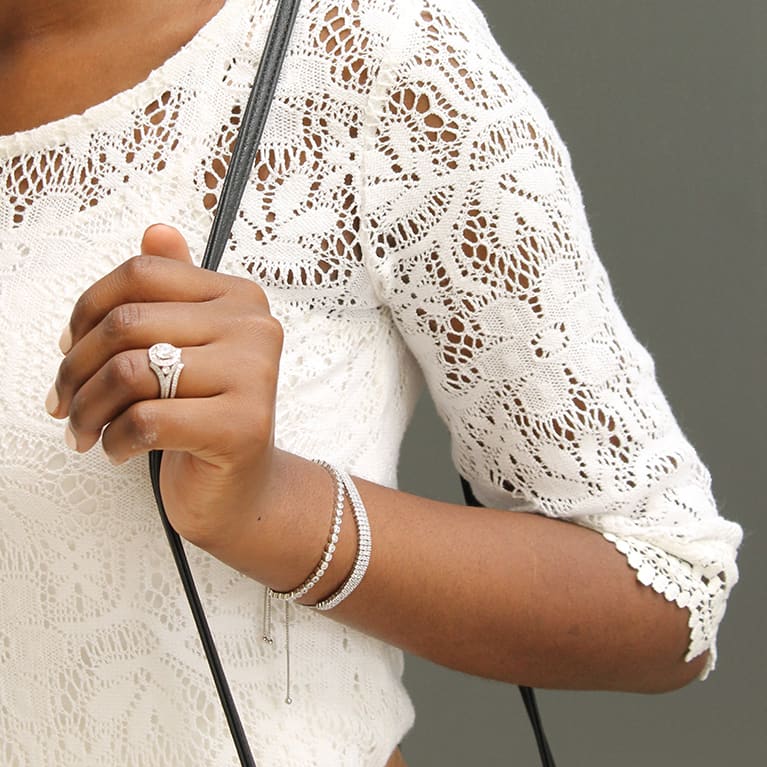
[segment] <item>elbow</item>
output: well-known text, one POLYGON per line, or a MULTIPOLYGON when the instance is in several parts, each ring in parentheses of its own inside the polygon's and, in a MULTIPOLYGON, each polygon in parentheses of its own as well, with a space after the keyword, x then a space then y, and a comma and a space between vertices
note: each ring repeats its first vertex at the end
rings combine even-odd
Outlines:
POLYGON ((652 591, 638 592, 644 605, 642 610, 632 610, 630 618, 624 613, 620 622, 624 630, 610 637, 609 644, 599 648, 601 657, 607 661, 603 667, 605 689, 646 694, 660 694, 679 690, 704 675, 710 660, 710 650, 706 650, 687 660, 692 640, 688 610, 667 601, 652 591))
POLYGON ((688 661, 680 659, 664 669, 659 669, 647 678, 645 684, 640 684, 636 692, 651 694, 658 694, 671 692, 681 689, 697 679, 704 673, 711 653, 707 651, 688 661))
POLYGON ((653 607, 644 614, 645 621, 643 635, 645 640, 642 644, 647 653, 644 657, 647 665, 637 692, 656 694, 676 691, 688 685, 703 675, 709 662, 710 650, 707 650, 686 661, 692 640, 690 625, 690 612, 685 608, 680 608, 675 604, 667 601, 649 590, 642 595, 648 598, 653 607))
POLYGON ((618 661, 624 670, 632 668, 625 680, 630 682, 623 690, 630 692, 657 694, 679 690, 705 675, 711 659, 711 649, 701 650, 701 637, 694 635, 694 621, 689 608, 680 606, 652 589, 636 584, 633 594, 634 599, 626 599, 619 620, 626 633, 621 633, 621 638, 625 641, 618 661), (694 647, 697 654, 690 658, 690 650, 694 647))

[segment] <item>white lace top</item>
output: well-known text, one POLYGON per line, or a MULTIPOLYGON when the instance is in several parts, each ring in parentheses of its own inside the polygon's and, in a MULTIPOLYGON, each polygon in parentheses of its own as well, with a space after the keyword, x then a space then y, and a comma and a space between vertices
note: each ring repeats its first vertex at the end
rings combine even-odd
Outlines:
MULTIPOLYGON (((224 269, 262 282, 286 334, 277 417, 278 445, 301 455, 323 457, 377 482, 394 486, 399 444, 424 378, 451 433, 454 463, 486 504, 568 518, 604 533, 626 557, 641 582, 690 610, 690 658, 713 646, 729 590, 738 579, 734 558, 741 529, 717 516, 706 471, 676 424, 654 378, 653 362, 623 320, 595 251, 566 150, 538 100, 495 45, 479 12, 466 0, 315 0, 304 2, 270 119, 224 269)), ((83 113, 0 140, 0 712, 0 763, 14 767, 107 765, 223 767, 236 761, 152 500, 144 459, 114 469, 97 449, 80 456, 64 448, 61 424, 46 416, 42 405, 60 359, 55 343, 80 292, 136 251, 143 228, 157 220, 176 224, 200 256, 237 125, 274 7, 274 0, 230 0, 190 43, 138 85, 83 113)), ((291 643, 294 705, 284 705, 284 642, 261 643, 262 588, 199 551, 190 552, 195 572, 259 766, 381 767, 414 718, 401 681, 402 653, 307 609, 296 608, 291 643)))

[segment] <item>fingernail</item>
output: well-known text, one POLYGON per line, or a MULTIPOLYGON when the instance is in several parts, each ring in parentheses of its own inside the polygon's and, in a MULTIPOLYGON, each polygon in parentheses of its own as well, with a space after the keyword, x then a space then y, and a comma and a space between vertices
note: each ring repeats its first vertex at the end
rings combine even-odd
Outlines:
POLYGON ((67 446, 71 449, 77 451, 77 440, 71 428, 69 423, 67 423, 64 434, 64 440, 67 446))
POLYGON ((47 395, 45 402, 45 407, 48 413, 53 416, 58 408, 59 404, 59 397, 55 385, 51 387, 51 388, 47 395))
POLYGON ((59 342, 59 348, 63 354, 67 354, 72 346, 72 337, 71 330, 68 324, 63 331, 60 337, 59 342))

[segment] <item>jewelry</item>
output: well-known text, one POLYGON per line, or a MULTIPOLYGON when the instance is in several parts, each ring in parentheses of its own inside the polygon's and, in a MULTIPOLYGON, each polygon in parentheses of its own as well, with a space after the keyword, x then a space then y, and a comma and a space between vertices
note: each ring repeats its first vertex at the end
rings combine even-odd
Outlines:
POLYGON ((345 486, 341 472, 324 460, 313 461, 326 469, 335 481, 336 496, 332 523, 326 544, 320 561, 307 579, 296 588, 288 592, 277 592, 266 586, 264 590, 263 611, 263 641, 271 646, 275 643, 272 634, 272 598, 285 602, 285 613, 284 617, 285 637, 286 687, 285 704, 292 705, 290 667, 290 615, 289 610, 290 602, 297 600, 314 588, 327 571, 337 546, 340 534, 345 500, 345 486))
POLYGON ((149 366, 156 375, 160 385, 160 399, 175 398, 180 373, 184 367, 181 357, 181 350, 169 343, 158 343, 148 348, 149 366))
POLYGON ((271 630, 271 602, 273 598, 283 601, 285 605, 285 614, 284 618, 285 636, 286 688, 285 703, 292 704, 290 667, 290 619, 289 610, 290 602, 303 596, 310 591, 325 574, 333 557, 339 539, 345 496, 349 497, 357 528, 357 551, 352 571, 339 589, 330 596, 314 605, 315 610, 326 611, 334 608, 349 596, 360 584, 368 568, 372 549, 371 532, 365 506, 353 481, 349 475, 324 461, 314 460, 332 475, 336 483, 336 500, 332 525, 321 560, 313 572, 300 586, 289 592, 276 592, 267 586, 264 590, 263 619, 263 641, 271 645, 274 643, 271 630))
POLYGON ((336 499, 333 520, 325 547, 320 562, 305 581, 295 589, 287 592, 278 592, 267 588, 268 597, 288 602, 298 600, 315 587, 327 570, 331 562, 338 543, 343 515, 344 503, 344 483, 338 470, 326 462, 321 460, 313 461, 326 469, 334 478, 336 485, 336 499))
POLYGON ((338 471, 350 500, 357 528, 358 546, 354 565, 350 575, 337 592, 316 604, 314 608, 325 612, 335 607, 348 597, 359 585, 365 574, 369 564, 372 547, 371 533, 366 510, 358 491, 351 478, 346 472, 338 471))

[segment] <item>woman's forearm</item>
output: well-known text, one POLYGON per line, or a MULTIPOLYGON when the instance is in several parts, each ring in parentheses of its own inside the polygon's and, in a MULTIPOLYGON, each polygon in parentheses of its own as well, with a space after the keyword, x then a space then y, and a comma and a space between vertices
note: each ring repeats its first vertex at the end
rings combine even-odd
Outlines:
MULTIPOLYGON (((358 589, 329 616, 430 660, 472 674, 541 687, 654 692, 677 688, 694 679, 704 667, 705 655, 687 663, 683 660, 688 644, 688 613, 639 583, 624 557, 598 533, 577 525, 532 514, 471 508, 425 499, 357 479, 372 527, 373 549, 369 571, 358 589)), ((225 561, 278 590, 288 590, 299 584, 317 563, 327 533, 333 502, 333 481, 320 466, 276 450, 268 506, 252 517, 249 529, 225 541, 201 543, 225 561)), ((351 568, 357 546, 351 512, 347 508, 339 548, 327 574, 304 601, 312 603, 336 590, 351 568)))

